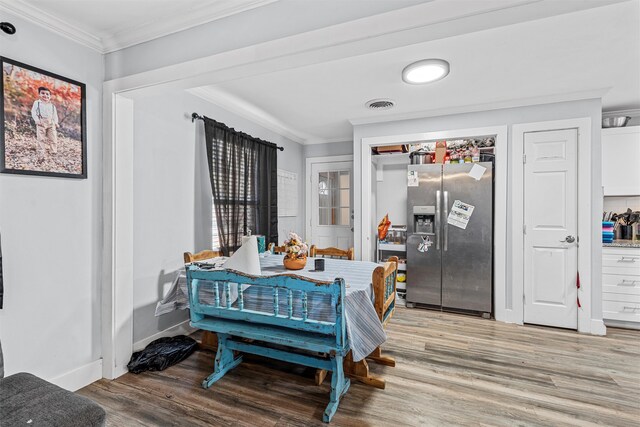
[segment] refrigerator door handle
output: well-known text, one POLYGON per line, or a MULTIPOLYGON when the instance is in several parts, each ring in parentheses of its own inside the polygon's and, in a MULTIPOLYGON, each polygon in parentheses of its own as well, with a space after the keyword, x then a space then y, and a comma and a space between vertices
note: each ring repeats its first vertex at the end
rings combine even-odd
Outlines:
POLYGON ((448 251, 448 195, 448 191, 444 191, 444 243, 443 245, 444 251, 448 251))
POLYGON ((441 223, 440 225, 441 209, 441 191, 437 189, 436 194, 436 203, 435 222, 434 227, 435 225, 436 248, 436 250, 440 250, 440 231, 441 223))

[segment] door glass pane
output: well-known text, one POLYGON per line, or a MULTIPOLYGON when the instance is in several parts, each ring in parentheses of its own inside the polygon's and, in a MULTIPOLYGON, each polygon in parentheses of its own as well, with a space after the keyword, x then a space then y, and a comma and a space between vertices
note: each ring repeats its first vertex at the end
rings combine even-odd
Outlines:
POLYGON ((329 195, 329 190, 324 190, 324 194, 320 193, 319 192, 318 198, 319 196, 319 206, 322 207, 331 207, 331 199, 329 195))
POLYGON ((341 189, 343 190, 339 190, 340 194, 340 198, 338 204, 338 206, 345 207, 349 208, 350 204, 350 190, 348 189, 341 189))
POLYGON ((350 225, 349 209, 350 208, 341 208, 340 211, 340 225, 350 225))
POLYGON ((324 208, 320 208, 319 211, 319 225, 333 225, 331 224, 330 223, 330 209, 324 208))
POLYGON ((348 171, 341 171, 340 174, 339 180, 340 184, 340 188, 347 189, 351 188, 350 187, 350 172, 348 171))
POLYGON ((341 225, 346 226, 350 225, 350 171, 333 171, 329 172, 321 172, 317 175, 319 179, 318 188, 319 225, 341 225))
POLYGON ((339 172, 329 172, 328 175, 328 183, 330 188, 337 188, 339 187, 338 182, 338 176, 339 172))

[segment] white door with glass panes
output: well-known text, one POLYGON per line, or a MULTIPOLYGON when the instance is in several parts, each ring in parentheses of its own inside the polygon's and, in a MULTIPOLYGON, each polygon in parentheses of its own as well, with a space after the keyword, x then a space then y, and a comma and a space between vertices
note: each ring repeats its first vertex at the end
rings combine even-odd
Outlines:
POLYGON ((542 325, 576 329, 578 313, 577 270, 578 259, 577 214, 577 129, 525 133, 524 144, 524 210, 525 214, 524 243, 524 322, 542 325))
POLYGON ((353 232, 352 185, 353 179, 352 175, 353 166, 352 162, 346 161, 345 162, 313 163, 311 169, 311 208, 310 229, 311 235, 307 237, 308 244, 313 244, 320 248, 335 247, 342 249, 353 247, 353 232))

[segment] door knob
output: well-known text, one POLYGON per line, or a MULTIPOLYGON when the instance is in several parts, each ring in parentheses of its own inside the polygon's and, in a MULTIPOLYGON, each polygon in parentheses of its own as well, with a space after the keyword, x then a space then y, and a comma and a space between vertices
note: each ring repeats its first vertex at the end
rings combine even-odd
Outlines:
POLYGON ((560 241, 560 242, 565 243, 572 243, 576 240, 574 236, 569 235, 568 237, 567 235, 565 239, 560 241))

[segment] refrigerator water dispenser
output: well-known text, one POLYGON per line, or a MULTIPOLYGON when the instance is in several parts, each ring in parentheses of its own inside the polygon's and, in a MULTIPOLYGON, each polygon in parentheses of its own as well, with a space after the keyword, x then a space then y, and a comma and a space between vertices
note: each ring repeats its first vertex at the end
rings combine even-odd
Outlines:
POLYGON ((435 206, 413 206, 413 229, 415 234, 434 234, 435 211, 436 212, 435 206))

